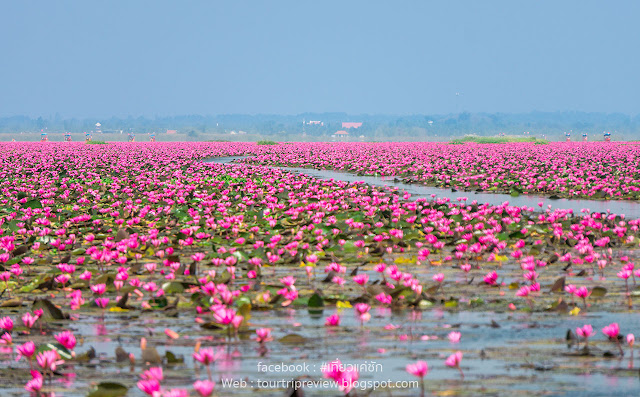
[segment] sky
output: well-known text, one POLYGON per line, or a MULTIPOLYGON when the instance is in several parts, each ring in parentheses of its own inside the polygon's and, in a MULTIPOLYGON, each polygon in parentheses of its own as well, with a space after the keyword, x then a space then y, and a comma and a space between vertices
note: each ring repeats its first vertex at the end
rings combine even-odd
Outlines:
POLYGON ((637 114, 640 107, 640 22, 640 1, 539 0, 535 1, 451 0, 429 1, 322 0, 218 1, 85 1, 20 1, 0 0, 0 116, 16 115, 78 117, 166 116, 192 114, 297 114, 305 112, 346 112, 352 114, 445 114, 463 111, 516 113, 536 111, 575 111, 637 114))

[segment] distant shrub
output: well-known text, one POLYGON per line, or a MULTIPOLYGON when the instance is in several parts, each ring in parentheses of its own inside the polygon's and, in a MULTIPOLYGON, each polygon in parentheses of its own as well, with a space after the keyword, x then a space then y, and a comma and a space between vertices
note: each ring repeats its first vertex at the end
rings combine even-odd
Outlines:
POLYGON ((509 136, 489 136, 483 137, 475 135, 467 135, 462 138, 454 139, 449 142, 452 144, 463 144, 469 142, 484 144, 497 144, 502 143, 525 142, 531 142, 535 144, 546 144, 549 142, 547 140, 539 139, 535 137, 509 136))
POLYGON ((277 145, 278 143, 274 141, 268 140, 261 140, 256 143, 259 145, 277 145))
POLYGON ((99 145, 104 144, 108 144, 108 142, 96 140, 94 140, 86 142, 86 144, 97 144, 99 145))

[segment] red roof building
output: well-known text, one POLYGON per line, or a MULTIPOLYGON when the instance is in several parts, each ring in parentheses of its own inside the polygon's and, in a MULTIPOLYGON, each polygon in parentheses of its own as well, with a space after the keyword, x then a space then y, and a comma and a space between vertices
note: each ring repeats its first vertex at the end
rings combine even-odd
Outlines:
POLYGON ((169 134, 177 134, 177 130, 167 130, 166 133, 169 134))
POLYGON ((353 128, 357 128, 361 127, 363 123, 361 122, 342 122, 342 128, 347 129, 353 128))

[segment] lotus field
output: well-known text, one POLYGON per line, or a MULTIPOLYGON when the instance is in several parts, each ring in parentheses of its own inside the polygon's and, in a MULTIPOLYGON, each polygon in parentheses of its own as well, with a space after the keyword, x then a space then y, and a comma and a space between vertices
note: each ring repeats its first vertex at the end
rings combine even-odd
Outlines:
POLYGON ((0 143, 0 226, 0 396, 263 396, 578 395, 616 391, 621 395, 637 395, 639 362, 634 362, 634 333, 640 330, 638 277, 639 219, 608 212, 554 208, 546 202, 535 206, 493 205, 473 200, 473 191, 595 200, 638 200, 640 196, 640 145, 621 143, 484 144, 404 143, 295 143, 263 146, 251 143, 115 143, 91 146, 82 143, 0 143), (284 167, 338 171, 349 174, 390 177, 387 187, 311 177, 284 167), (444 188, 441 194, 417 198, 393 185, 393 181, 444 188), (209 161, 241 156, 237 161, 209 161))

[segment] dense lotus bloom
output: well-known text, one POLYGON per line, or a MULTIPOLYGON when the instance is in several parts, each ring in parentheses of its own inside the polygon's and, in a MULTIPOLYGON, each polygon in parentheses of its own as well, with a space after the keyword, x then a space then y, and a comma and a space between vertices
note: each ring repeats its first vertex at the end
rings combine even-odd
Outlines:
POLYGON ((442 273, 437 273, 432 277, 433 281, 440 283, 442 283, 444 279, 444 274, 442 273))
POLYGON ((416 363, 412 364, 408 364, 406 367, 406 371, 410 374, 417 377, 422 378, 428 374, 428 369, 429 371, 428 364, 424 361, 417 361, 416 363))
POLYGON ((14 325, 13 320, 9 317, 2 317, 4 318, 0 318, 0 329, 2 329, 8 332, 11 332, 12 330, 14 325))
POLYGON ((332 314, 325 319, 325 326, 332 326, 330 327, 339 326, 340 324, 341 317, 337 314, 332 314))
POLYGON ((69 331, 64 331, 55 335, 54 336, 57 341, 66 348, 70 350, 73 350, 76 345, 76 339, 74 335, 69 331))
POLYGON ((215 387, 215 383, 207 380, 203 380, 205 381, 196 381, 193 385, 194 388, 200 397, 210 397, 212 394, 215 387))
POLYGON ((256 330, 257 339, 256 337, 256 342, 262 343, 273 340, 271 336, 271 329, 269 328, 260 328, 256 330))

